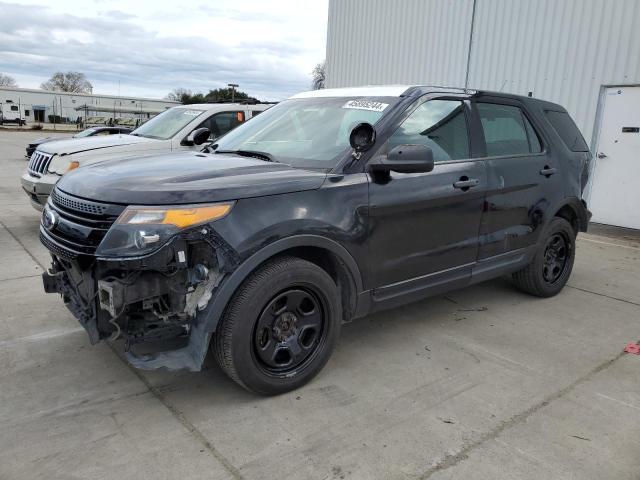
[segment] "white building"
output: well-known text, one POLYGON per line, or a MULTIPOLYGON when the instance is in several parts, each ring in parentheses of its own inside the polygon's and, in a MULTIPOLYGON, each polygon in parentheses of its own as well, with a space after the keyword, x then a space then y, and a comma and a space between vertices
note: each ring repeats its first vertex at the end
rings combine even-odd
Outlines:
POLYGON ((18 106, 21 117, 28 123, 48 123, 54 120, 53 115, 57 123, 65 119, 70 122, 75 122, 77 118, 100 117, 107 119, 131 118, 144 120, 180 103, 171 101, 145 98, 59 92, 53 92, 35 89, 0 87, 0 104, 3 111, 18 106))
POLYGON ((330 0, 326 65, 326 87, 393 83, 456 86, 531 95, 561 104, 571 113, 594 153, 594 167, 586 196, 597 222, 640 229, 640 189, 632 184, 640 175, 640 0, 330 0))

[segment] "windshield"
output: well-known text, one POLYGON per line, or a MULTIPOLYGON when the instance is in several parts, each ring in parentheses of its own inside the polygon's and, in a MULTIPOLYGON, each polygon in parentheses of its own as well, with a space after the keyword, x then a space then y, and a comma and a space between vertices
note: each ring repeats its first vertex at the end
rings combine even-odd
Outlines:
POLYGON ((90 136, 95 132, 95 129, 93 128, 88 128, 90 129, 86 129, 78 133, 73 136, 75 138, 80 138, 90 136))
POLYGON ((349 135, 354 126, 363 122, 375 124, 390 106, 398 101, 398 97, 354 98, 318 98, 296 99, 284 101, 262 113, 257 117, 231 131, 218 141, 217 152, 236 151, 255 151, 269 154, 275 161, 285 163, 295 167, 328 169, 333 168, 349 145, 349 135))
POLYGON ((137 136, 165 140, 173 137, 190 122, 204 113, 204 110, 193 109, 187 108, 175 107, 161 113, 134 130, 131 134, 137 136))

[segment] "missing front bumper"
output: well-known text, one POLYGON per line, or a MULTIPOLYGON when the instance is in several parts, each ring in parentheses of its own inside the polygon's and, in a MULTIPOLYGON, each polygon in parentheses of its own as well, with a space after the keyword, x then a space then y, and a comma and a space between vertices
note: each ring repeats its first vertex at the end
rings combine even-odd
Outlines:
POLYGON ((52 270, 42 273, 43 286, 46 293, 57 293, 61 295, 67 307, 87 332, 90 341, 92 345, 98 343, 101 338, 101 334, 98 328, 98 313, 95 306, 85 300, 71 284, 67 271, 59 269, 59 264, 54 261, 52 270))
POLYGON ((207 308, 225 274, 235 268, 235 262, 228 249, 222 248, 209 237, 190 236, 177 238, 153 254, 141 259, 63 258, 53 253, 53 267, 42 276, 46 293, 60 293, 67 307, 85 328, 93 344, 100 340, 120 338, 124 339, 127 358, 134 366, 144 369, 166 368, 171 370, 186 369, 194 371, 199 370, 206 354, 211 332, 206 330, 207 308), (170 349, 162 349, 164 344, 177 340, 170 349))

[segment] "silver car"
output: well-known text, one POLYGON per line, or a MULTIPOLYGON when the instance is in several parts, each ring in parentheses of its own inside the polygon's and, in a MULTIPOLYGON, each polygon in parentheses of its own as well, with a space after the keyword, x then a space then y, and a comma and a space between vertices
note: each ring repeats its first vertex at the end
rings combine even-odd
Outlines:
POLYGON ((26 171, 21 178, 22 187, 29 197, 34 208, 41 211, 55 184, 65 173, 83 166, 126 156, 189 149, 198 149, 203 142, 216 139, 247 120, 270 107, 270 104, 194 104, 174 107, 158 115, 139 127, 128 135, 114 135, 56 140, 39 145, 31 157, 26 171), (202 136, 204 127, 210 131, 208 138, 202 136), (201 134, 196 137, 197 130, 201 134))

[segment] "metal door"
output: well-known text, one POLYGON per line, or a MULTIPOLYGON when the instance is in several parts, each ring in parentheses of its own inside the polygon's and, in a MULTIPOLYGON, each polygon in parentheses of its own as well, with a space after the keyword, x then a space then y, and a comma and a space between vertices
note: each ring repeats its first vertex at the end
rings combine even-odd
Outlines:
POLYGON ((610 225, 640 229, 640 189, 637 184, 640 174, 640 87, 616 87, 606 89, 598 143, 596 150, 596 161, 593 174, 593 181, 589 204, 593 215, 592 221, 610 225))

